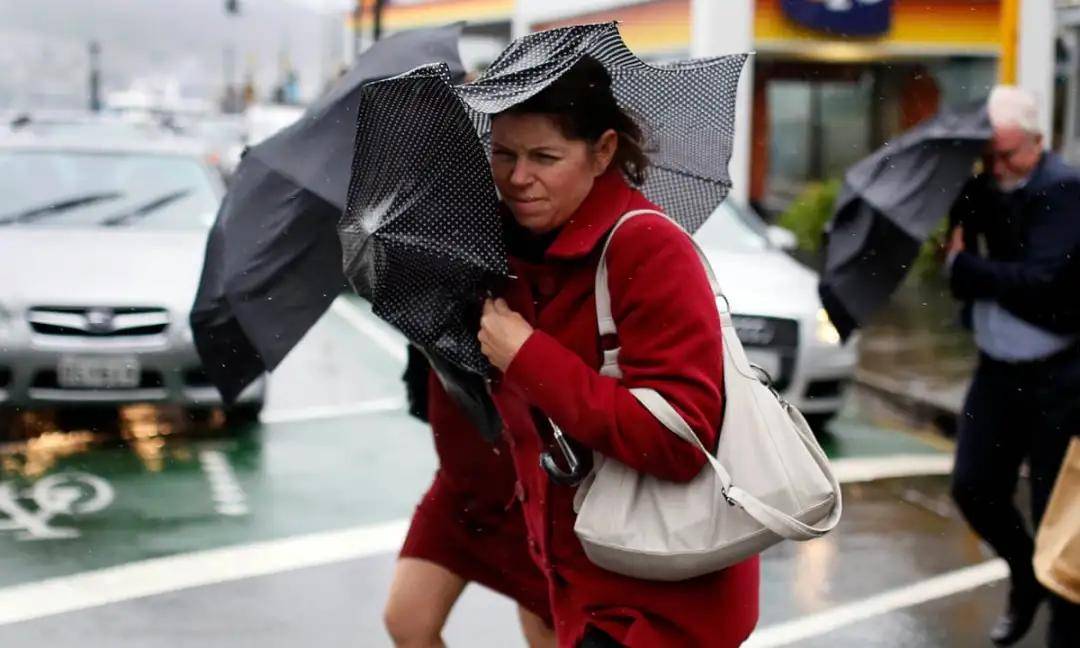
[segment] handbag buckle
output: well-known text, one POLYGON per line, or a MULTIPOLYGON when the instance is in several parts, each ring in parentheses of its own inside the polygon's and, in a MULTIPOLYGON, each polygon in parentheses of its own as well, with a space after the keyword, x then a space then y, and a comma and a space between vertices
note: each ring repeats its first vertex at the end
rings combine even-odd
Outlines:
POLYGON ((728 504, 728 505, 734 507, 738 504, 729 496, 727 488, 722 488, 721 493, 724 498, 728 504))
POLYGON ((785 400, 774 386, 772 377, 766 369, 761 366, 754 363, 748 363, 751 369, 752 369, 759 373, 759 381, 768 388, 771 393, 782 403, 787 404, 785 400))

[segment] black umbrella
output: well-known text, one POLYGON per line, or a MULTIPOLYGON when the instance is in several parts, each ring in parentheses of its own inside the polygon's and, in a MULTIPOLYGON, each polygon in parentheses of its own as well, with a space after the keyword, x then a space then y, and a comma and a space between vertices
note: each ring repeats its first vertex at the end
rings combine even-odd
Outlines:
POLYGON ((921 246, 945 217, 972 172, 974 163, 991 137, 991 129, 984 103, 964 110, 942 112, 905 133, 848 169, 825 236, 825 264, 819 287, 822 302, 842 338, 847 339, 855 329, 865 324, 879 307, 886 302, 909 270, 921 246))
POLYGON ((362 95, 353 172, 348 203, 338 228, 344 255, 345 273, 356 291, 372 303, 374 313, 403 332, 413 343, 457 366, 482 375, 488 366, 476 340, 480 307, 486 288, 509 271, 501 234, 498 200, 491 178, 487 155, 476 137, 469 116, 452 91, 446 65, 428 66, 405 76, 368 85, 362 95))
POLYGON ((341 265, 341 248, 335 227, 345 204, 356 136, 357 112, 362 86, 374 80, 388 78, 429 62, 444 61, 450 74, 460 77, 464 74, 457 50, 461 27, 457 26, 407 32, 382 40, 366 51, 328 93, 310 107, 299 121, 247 152, 238 167, 209 238, 201 284, 190 316, 195 342, 209 377, 229 402, 264 372, 274 369, 346 286, 341 265))
POLYGON ((447 69, 433 65, 365 87, 349 203, 339 226, 347 275, 355 290, 372 301, 376 313, 406 334, 409 339, 467 371, 484 375, 489 367, 476 339, 480 301, 507 268, 502 242, 497 197, 487 157, 491 115, 503 111, 543 90, 587 55, 602 63, 610 74, 615 99, 640 122, 651 166, 643 191, 690 231, 695 230, 725 197, 730 186, 727 165, 732 149, 735 96, 745 54, 658 66, 643 63, 625 46, 614 23, 567 27, 531 34, 512 43, 474 83, 452 86, 447 69))
MULTIPOLYGON (((474 83, 452 87, 446 67, 430 66, 365 88, 347 208, 339 225, 347 277, 357 292, 372 301, 375 312, 428 351, 435 367, 440 360, 465 370, 464 376, 484 375, 489 367, 476 339, 481 298, 507 270, 496 192, 489 168, 490 118, 542 91, 587 55, 604 65, 612 79, 612 90, 619 105, 637 119, 651 164, 643 192, 689 231, 695 231, 726 196, 731 184, 726 167, 732 151, 735 96, 745 54, 657 66, 644 63, 626 47, 614 23, 567 27, 531 34, 512 43, 474 83)), ((567 442, 556 433, 571 472, 563 472, 549 454, 544 457, 545 468, 563 484, 580 480, 584 469, 567 442)))
POLYGON ((612 78, 612 91, 620 107, 634 117, 643 131, 643 145, 651 164, 642 192, 690 232, 696 231, 727 195, 731 183, 727 167, 733 148, 736 90, 747 55, 742 54, 661 64, 646 64, 625 45, 615 22, 567 27, 530 34, 510 44, 477 81, 454 89, 473 114, 480 138, 487 144, 490 137, 490 115, 503 111, 543 90, 586 55, 602 63, 612 78))

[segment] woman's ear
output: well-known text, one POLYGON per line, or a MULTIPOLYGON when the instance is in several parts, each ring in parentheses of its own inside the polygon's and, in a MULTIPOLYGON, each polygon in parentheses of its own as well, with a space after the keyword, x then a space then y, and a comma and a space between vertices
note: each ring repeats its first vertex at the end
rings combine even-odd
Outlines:
POLYGON ((607 170, 614 157, 618 147, 619 141, 618 133, 613 129, 607 129, 600 137, 593 146, 594 176, 600 176, 607 170))

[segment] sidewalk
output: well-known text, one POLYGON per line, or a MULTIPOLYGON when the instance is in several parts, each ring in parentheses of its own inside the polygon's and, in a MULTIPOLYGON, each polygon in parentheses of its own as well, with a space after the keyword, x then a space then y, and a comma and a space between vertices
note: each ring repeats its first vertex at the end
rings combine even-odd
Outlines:
POLYGON ((913 418, 929 420, 939 425, 960 414, 975 363, 976 352, 969 335, 956 325, 956 305, 940 286, 904 286, 873 324, 863 331, 859 343, 860 359, 856 374, 856 383, 863 388, 909 410, 913 418))

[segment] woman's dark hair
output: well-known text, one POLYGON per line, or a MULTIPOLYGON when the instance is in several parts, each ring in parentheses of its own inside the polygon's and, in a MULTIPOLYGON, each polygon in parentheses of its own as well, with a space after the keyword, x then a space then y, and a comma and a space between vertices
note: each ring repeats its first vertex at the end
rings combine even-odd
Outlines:
POLYGON ((553 118, 565 137, 595 143, 608 130, 614 130, 618 136, 618 145, 612 163, 620 169, 629 181, 638 186, 643 185, 649 161, 642 147, 642 130, 631 116, 617 104, 611 88, 612 80, 604 66, 593 58, 587 56, 582 58, 565 73, 544 90, 499 114, 543 114, 553 118))

